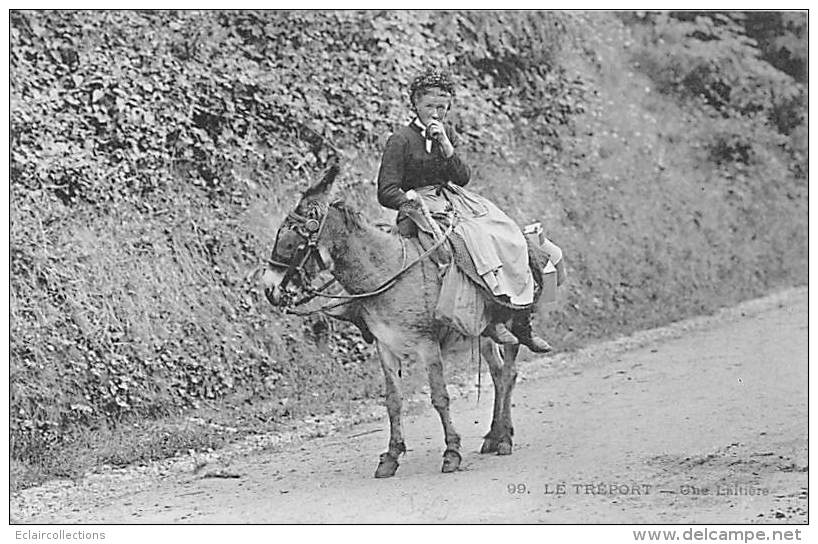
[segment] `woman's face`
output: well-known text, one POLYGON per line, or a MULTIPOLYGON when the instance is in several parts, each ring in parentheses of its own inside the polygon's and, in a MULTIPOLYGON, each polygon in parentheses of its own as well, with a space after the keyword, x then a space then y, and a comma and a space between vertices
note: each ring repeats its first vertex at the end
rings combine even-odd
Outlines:
POLYGON ((415 103, 415 109, 419 119, 424 126, 428 125, 430 121, 435 120, 443 122, 451 106, 451 95, 439 88, 429 88, 416 96, 415 103))

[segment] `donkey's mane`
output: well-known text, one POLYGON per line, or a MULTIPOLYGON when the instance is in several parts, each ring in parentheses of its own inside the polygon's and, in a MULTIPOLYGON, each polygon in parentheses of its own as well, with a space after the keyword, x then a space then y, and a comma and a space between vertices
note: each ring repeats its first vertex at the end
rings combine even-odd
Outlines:
POLYGON ((345 226, 352 227, 358 229, 363 229, 368 225, 362 213, 349 206, 344 200, 339 200, 332 203, 331 207, 341 212, 345 226))

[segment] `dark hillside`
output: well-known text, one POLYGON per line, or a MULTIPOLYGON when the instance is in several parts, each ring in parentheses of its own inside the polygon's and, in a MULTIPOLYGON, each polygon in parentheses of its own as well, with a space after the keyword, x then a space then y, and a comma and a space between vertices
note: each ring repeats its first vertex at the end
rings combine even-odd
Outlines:
POLYGON ((268 305, 254 283, 253 272, 267 256, 278 221, 323 167, 334 145, 342 152, 342 182, 348 200, 376 219, 392 220, 376 203, 374 180, 383 143, 394 127, 410 119, 406 89, 413 74, 428 64, 450 66, 459 84, 454 119, 475 172, 473 186, 522 222, 539 218, 566 252, 571 276, 560 308, 539 326, 560 350, 707 311, 784 286, 806 282, 807 181, 805 49, 806 14, 505 12, 329 12, 11 11, 10 310, 11 448, 16 485, 80 471, 96 463, 119 463, 219 445, 227 436, 274 428, 296 418, 317 417, 379 395, 383 386, 373 350, 346 326, 287 317, 268 305), (190 424, 190 415, 234 428, 190 424))

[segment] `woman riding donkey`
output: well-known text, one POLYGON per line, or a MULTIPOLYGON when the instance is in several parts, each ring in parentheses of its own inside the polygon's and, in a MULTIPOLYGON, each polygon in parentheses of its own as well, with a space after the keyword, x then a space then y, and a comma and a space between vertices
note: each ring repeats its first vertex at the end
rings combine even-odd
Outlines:
POLYGON ((532 333, 531 317, 535 294, 535 281, 530 268, 527 241, 518 225, 487 199, 463 188, 470 181, 470 170, 455 150, 458 139, 452 127, 445 122, 455 94, 453 84, 447 74, 437 70, 428 70, 414 79, 409 90, 410 101, 416 117, 409 125, 399 128, 387 141, 378 176, 378 200, 385 207, 398 210, 398 228, 403 236, 413 236, 417 226, 409 217, 416 216, 421 202, 430 212, 438 214, 452 208, 460 218, 454 229, 454 235, 462 240, 473 262, 474 268, 494 298, 490 303, 492 319, 484 334, 501 344, 521 344, 538 353, 551 352, 551 345, 532 333), (512 324, 510 332, 504 323, 509 320, 512 324))

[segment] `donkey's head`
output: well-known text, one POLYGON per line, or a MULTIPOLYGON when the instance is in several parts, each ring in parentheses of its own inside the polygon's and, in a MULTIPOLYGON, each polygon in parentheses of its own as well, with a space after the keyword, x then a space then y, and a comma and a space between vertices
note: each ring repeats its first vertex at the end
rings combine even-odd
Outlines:
POLYGON ((332 184, 339 172, 339 164, 335 160, 320 181, 305 191, 295 209, 289 213, 277 231, 276 240, 268 266, 262 278, 265 294, 273 305, 279 306, 288 304, 298 292, 309 287, 314 276, 320 271, 331 267, 330 256, 320 241, 326 222, 332 184))

